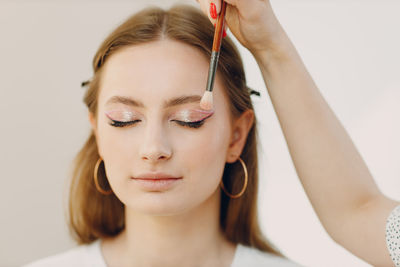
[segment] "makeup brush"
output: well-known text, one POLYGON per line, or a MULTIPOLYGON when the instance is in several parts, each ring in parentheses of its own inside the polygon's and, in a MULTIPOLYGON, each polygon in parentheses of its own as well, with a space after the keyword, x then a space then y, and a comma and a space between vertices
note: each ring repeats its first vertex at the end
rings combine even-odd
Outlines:
POLYGON ((200 108, 207 110, 211 110, 213 107, 213 97, 212 93, 218 62, 223 35, 223 33, 225 22, 226 7, 227 5, 225 1, 222 1, 222 5, 220 14, 217 19, 214 35, 212 50, 209 70, 207 83, 206 90, 200 102, 200 108))

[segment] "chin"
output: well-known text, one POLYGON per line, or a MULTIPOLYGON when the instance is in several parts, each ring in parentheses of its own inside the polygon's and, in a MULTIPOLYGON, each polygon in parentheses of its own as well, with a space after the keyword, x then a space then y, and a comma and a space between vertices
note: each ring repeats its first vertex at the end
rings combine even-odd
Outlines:
POLYGON ((148 215, 157 216, 169 216, 178 215, 190 210, 192 206, 188 200, 184 200, 183 196, 179 197, 175 194, 170 194, 167 192, 147 192, 139 198, 130 199, 128 202, 124 202, 126 208, 133 210, 133 211, 148 215))

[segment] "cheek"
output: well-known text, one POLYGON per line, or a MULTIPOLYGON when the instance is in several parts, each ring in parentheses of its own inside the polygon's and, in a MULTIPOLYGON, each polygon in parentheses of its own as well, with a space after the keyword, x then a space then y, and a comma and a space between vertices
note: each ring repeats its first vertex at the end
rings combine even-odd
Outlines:
POLYGON ((170 135, 174 140, 173 150, 180 156, 186 156, 200 158, 206 160, 211 158, 212 159, 226 151, 228 145, 227 140, 228 133, 222 125, 216 123, 212 125, 203 125, 207 127, 207 128, 199 130, 191 130, 187 131, 183 130, 176 131, 170 135))
POLYGON ((99 128, 99 135, 98 146, 99 152, 107 164, 106 169, 107 173, 107 177, 112 180, 116 177, 126 177, 129 173, 128 169, 132 164, 131 160, 133 152, 132 147, 136 147, 132 142, 132 134, 127 131, 122 131, 114 128, 104 123, 99 128))
POLYGON ((112 158, 115 153, 121 152, 121 150, 126 142, 125 137, 123 137, 124 133, 120 131, 120 132, 116 131, 111 127, 105 123, 103 123, 98 127, 99 133, 99 138, 98 142, 99 152, 106 158, 112 158))
POLYGON ((191 186, 195 187, 194 190, 200 190, 201 187, 203 193, 210 193, 218 185, 222 175, 226 159, 226 153, 228 146, 228 140, 229 133, 228 126, 222 125, 218 123, 211 125, 197 134, 194 130, 192 135, 185 138, 178 139, 176 144, 174 146, 175 155, 177 158, 183 172, 187 174, 196 181, 191 186), (206 177, 208 182, 204 182, 206 177))

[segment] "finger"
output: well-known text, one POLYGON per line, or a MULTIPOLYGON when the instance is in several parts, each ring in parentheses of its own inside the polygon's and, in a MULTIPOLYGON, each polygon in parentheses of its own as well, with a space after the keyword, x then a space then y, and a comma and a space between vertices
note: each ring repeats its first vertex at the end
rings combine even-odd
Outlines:
POLYGON ((238 8, 229 4, 227 6, 225 18, 225 29, 227 33, 227 29, 238 29, 240 28, 239 23, 240 19, 239 18, 239 14, 237 9, 238 8))
POLYGON ((227 31, 228 29, 226 23, 224 26, 223 34, 223 38, 225 38, 227 35, 227 31))
MULTIPOLYGON (((204 14, 205 13, 207 15, 211 23, 215 26, 217 22, 218 14, 219 14, 221 10, 222 0, 195 0, 198 1, 200 3, 200 7, 204 14)), ((225 26, 225 32, 227 29, 226 24, 225 26)))
POLYGON ((231 5, 236 6, 236 2, 238 1, 235 0, 224 0, 225 2, 231 5))
MULTIPOLYGON (((222 7, 222 1, 224 0, 210 0, 216 4, 217 13, 220 14, 222 7)), ((227 36, 227 32, 228 28, 227 23, 224 23, 223 36, 224 37, 226 37, 227 36)), ((229 3, 225 1, 227 4, 229 3)), ((225 17, 226 19, 226 14, 225 17)))
POLYGON ((207 11, 205 8, 206 4, 205 6, 205 2, 207 2, 207 0, 195 0, 200 4, 200 8, 204 13, 205 15, 207 11))
POLYGON ((251 17, 256 14, 259 14, 260 9, 256 7, 266 5, 270 5, 270 1, 268 0, 223 0, 228 4, 237 8, 240 14, 246 14, 246 16, 251 17))
POLYGON ((210 2, 214 4, 215 4, 216 8, 216 12, 218 15, 221 11, 222 4, 222 0, 211 0, 210 2))
POLYGON ((207 15, 213 25, 215 25, 217 20, 218 13, 217 8, 217 6, 215 2, 217 2, 220 0, 215 1, 211 0, 208 0, 207 8, 207 15))

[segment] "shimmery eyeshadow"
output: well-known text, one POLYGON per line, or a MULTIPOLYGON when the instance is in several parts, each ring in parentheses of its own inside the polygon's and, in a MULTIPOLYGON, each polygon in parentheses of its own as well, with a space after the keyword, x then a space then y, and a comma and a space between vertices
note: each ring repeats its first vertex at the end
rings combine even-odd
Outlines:
POLYGON ((214 110, 209 111, 201 110, 182 110, 174 114, 174 119, 175 119, 186 122, 195 122, 200 121, 206 118, 211 116, 214 112, 214 110))
POLYGON ((109 111, 105 112, 106 116, 111 119, 113 120, 122 121, 128 121, 132 120, 133 116, 133 112, 129 111, 115 110, 111 110, 113 111, 109 111))

